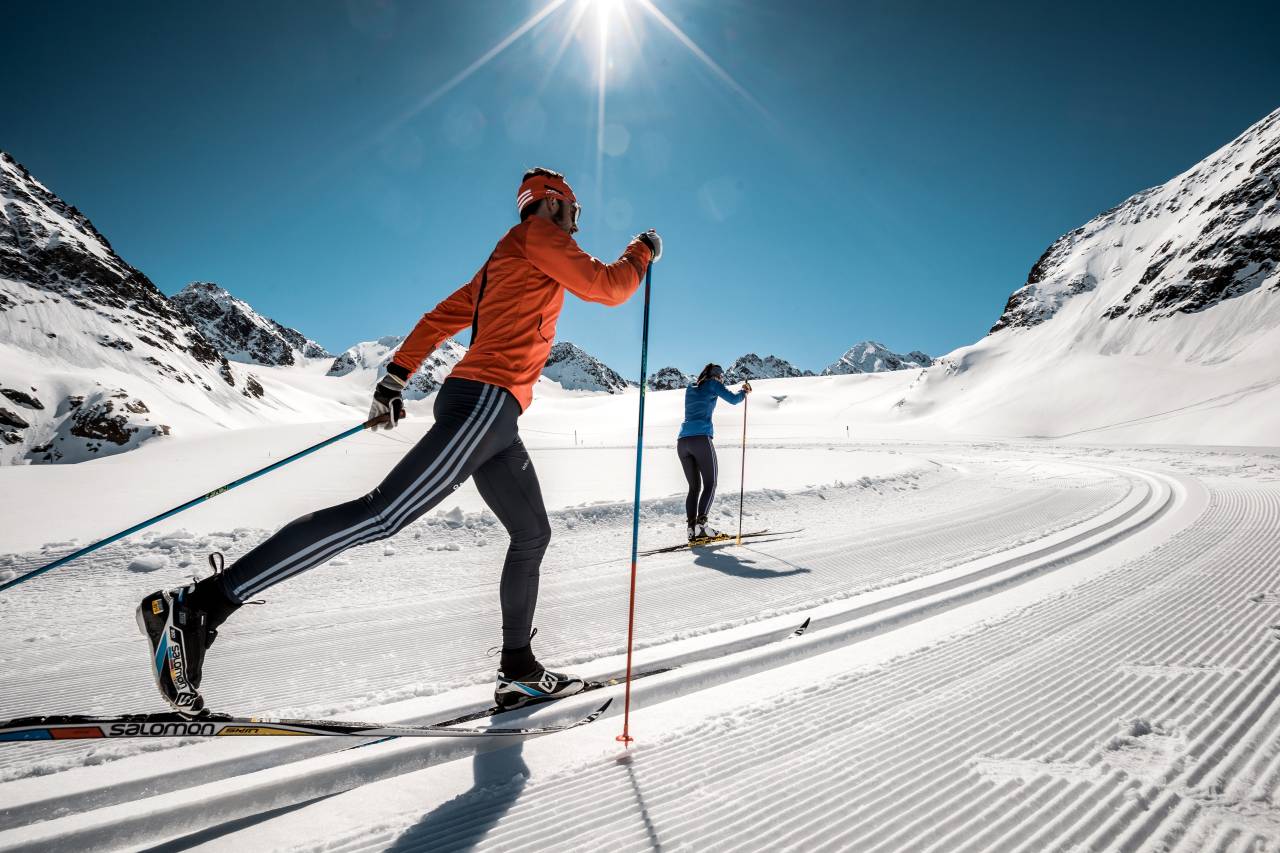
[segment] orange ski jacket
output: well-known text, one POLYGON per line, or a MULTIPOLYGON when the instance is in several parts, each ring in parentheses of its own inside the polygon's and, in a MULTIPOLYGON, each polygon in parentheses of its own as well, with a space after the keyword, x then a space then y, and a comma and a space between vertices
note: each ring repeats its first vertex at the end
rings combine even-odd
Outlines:
POLYGON ((566 289, 583 300, 610 305, 622 305, 636 290, 652 255, 646 243, 635 238, 617 261, 608 265, 584 252, 570 235, 543 218, 532 216, 515 226, 499 241, 488 261, 474 277, 426 314, 419 321, 391 361, 413 375, 423 360, 447 338, 470 326, 474 330, 468 352, 449 375, 501 386, 511 392, 525 411, 532 400, 532 389, 544 366, 554 339, 566 289))

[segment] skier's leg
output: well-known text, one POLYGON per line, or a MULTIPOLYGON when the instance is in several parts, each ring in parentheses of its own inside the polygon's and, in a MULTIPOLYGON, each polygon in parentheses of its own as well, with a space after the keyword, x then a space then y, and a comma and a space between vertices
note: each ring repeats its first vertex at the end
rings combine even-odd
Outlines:
POLYGON ((710 436, 698 436, 700 440, 694 449, 697 457, 698 467, 702 477, 702 493, 697 507, 698 523, 705 525, 709 511, 715 496, 718 476, 718 462, 713 442, 710 436))
POLYGON ((503 648, 494 701, 502 708, 515 708, 533 702, 559 698, 580 692, 586 686, 582 678, 548 670, 537 662, 531 647, 532 622, 537 600, 540 563, 550 540, 550 529, 536 473, 526 450, 518 436, 510 445, 480 466, 473 476, 479 492, 507 530, 511 538, 500 584, 500 595, 503 617, 503 648))
POLYGON ((508 650, 528 646, 538 591, 540 564, 550 540, 551 532, 536 473, 525 447, 518 436, 509 446, 490 458, 475 471, 473 478, 479 492, 511 537, 499 586, 503 620, 503 649, 508 650))
POLYGON ((138 624, 150 641, 153 675, 162 694, 180 713, 195 713, 204 706, 199 692, 204 654, 217 635, 217 628, 241 603, 267 587, 326 561, 349 547, 393 534, 438 503, 482 463, 512 441, 519 412, 518 402, 504 389, 468 380, 447 380, 436 399, 436 423, 374 491, 359 499, 305 516, 284 527, 227 570, 191 585, 170 590, 159 590, 144 598, 137 611, 138 624))
POLYGON ((697 459, 691 449, 691 445, 697 437, 686 437, 677 440, 677 450, 680 461, 688 486, 688 492, 686 498, 686 508, 687 524, 691 529, 696 522, 700 483, 697 459))
POLYGON ((439 503, 499 449, 511 441, 520 405, 502 388, 468 380, 449 380, 442 387, 435 404, 436 423, 373 491, 360 498, 310 514, 293 521, 237 561, 221 577, 223 591, 233 602, 242 603, 273 585, 323 563, 351 547, 389 537, 439 503))

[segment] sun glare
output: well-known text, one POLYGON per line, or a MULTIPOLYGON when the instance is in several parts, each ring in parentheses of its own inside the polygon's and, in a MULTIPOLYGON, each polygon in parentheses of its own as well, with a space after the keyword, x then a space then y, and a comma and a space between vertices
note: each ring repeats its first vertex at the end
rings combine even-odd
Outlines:
POLYGON ((617 67, 620 58, 615 53, 621 34, 629 34, 637 62, 639 57, 637 32, 629 10, 637 9, 671 35, 718 80, 768 119, 770 115, 759 102, 651 0, 550 0, 486 51, 381 129, 376 139, 384 139, 418 114, 458 86, 565 6, 570 9, 559 43, 544 71, 538 89, 539 93, 549 85, 570 43, 578 38, 589 53, 587 58, 594 67, 596 103, 596 201, 603 201, 603 172, 606 131, 606 94, 611 83, 610 70, 617 67))

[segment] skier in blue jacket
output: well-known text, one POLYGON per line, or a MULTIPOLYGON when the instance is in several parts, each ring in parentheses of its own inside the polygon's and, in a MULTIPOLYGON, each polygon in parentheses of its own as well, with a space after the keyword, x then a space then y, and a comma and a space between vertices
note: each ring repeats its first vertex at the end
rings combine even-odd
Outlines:
POLYGON ((695 382, 685 389, 685 416, 677 442, 677 452, 689 486, 686 502, 688 537, 690 542, 718 535, 707 527, 707 516, 716 491, 718 467, 713 438, 712 414, 719 398, 735 405, 743 401, 752 390, 749 383, 744 383, 742 389, 736 393, 729 391, 723 383, 723 369, 718 365, 710 362, 702 371, 695 382))

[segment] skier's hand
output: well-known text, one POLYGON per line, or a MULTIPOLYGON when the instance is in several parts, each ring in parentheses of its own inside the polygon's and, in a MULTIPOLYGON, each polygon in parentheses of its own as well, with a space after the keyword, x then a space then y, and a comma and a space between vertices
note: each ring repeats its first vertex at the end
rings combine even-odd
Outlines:
POLYGON ((375 388, 373 401, 369 413, 368 420, 386 418, 385 422, 370 427, 375 431, 381 428, 389 430, 394 428, 405 415, 402 393, 407 381, 391 371, 384 375, 375 388))
POLYGON ((637 239, 644 243, 650 248, 652 255, 651 262, 656 262, 661 259, 662 251, 662 241, 660 237, 654 229, 650 229, 637 236, 637 239))
POLYGON ((744 382, 742 389, 743 393, 748 394, 752 393, 753 389, 749 382, 744 382))

